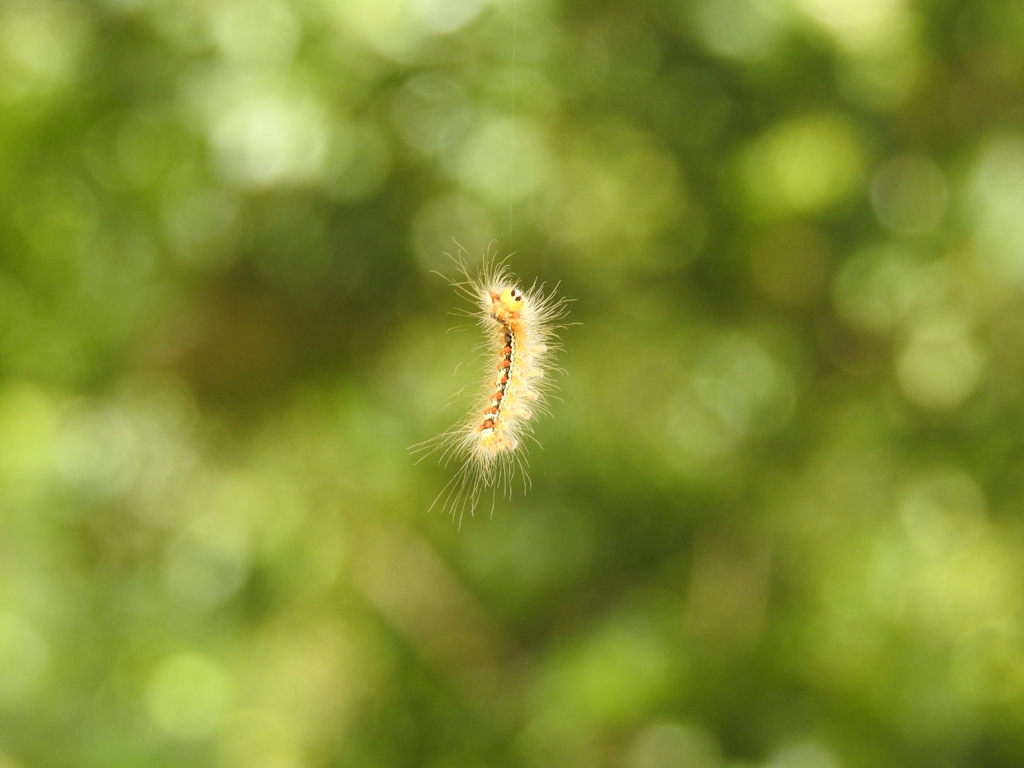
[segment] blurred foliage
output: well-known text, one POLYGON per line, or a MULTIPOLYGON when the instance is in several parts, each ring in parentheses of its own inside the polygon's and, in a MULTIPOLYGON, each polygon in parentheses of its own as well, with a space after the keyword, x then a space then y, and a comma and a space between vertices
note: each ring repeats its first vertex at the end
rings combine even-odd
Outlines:
POLYGON ((1016 0, 225 0, 0 0, 0 768, 187 766, 242 768, 525 766, 647 768, 872 768, 1024 765, 1024 13, 1016 0), (452 276, 453 238, 470 256, 513 251, 512 269, 576 299, 563 345, 561 392, 530 453, 533 490, 457 524, 428 509, 449 471, 406 451, 454 421, 464 404, 443 405, 473 377, 474 333, 447 333, 456 296, 432 270, 452 276))

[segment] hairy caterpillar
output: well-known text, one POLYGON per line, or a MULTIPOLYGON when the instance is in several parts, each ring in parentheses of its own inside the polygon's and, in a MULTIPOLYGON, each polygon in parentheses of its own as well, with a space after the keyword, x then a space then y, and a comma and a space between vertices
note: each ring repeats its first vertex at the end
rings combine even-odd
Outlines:
POLYGON ((457 463, 455 474, 434 500, 431 508, 437 505, 460 520, 466 511, 473 513, 485 489, 510 497, 516 473, 522 475, 525 491, 529 484, 523 441, 532 437, 532 420, 548 412, 547 399, 555 386, 548 374, 553 371, 554 354, 561 350, 556 333, 565 326, 556 323, 567 315, 567 299, 554 297, 557 286, 546 294, 543 284, 521 289, 507 267, 507 260, 486 258, 476 275, 470 273, 465 263, 453 257, 462 278, 449 281, 459 294, 471 302, 474 310, 460 313, 476 319, 487 337, 480 349, 485 368, 484 388, 476 404, 462 420, 443 433, 411 448, 428 455, 441 450, 441 464, 457 463))

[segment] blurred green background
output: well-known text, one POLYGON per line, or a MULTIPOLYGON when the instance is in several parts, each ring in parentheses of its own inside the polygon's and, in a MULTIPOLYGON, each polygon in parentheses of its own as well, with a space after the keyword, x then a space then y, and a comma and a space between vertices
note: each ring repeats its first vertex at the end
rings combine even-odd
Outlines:
POLYGON ((1024 4, 998 0, 0 0, 0 768, 187 766, 247 768, 528 766, 634 768, 940 768, 1024 765, 1024 4), (428 507, 451 473, 406 451, 456 421, 468 401, 446 402, 478 373, 471 361, 478 332, 448 333, 457 298, 449 288, 456 239, 476 264, 491 244, 526 282, 547 281, 573 300, 559 393, 530 453, 533 488, 457 524, 428 507))

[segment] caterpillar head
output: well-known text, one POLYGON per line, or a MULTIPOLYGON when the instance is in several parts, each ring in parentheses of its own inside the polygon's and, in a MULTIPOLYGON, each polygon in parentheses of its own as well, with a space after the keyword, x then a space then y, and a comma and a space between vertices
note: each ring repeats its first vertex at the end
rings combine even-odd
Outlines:
POLYGON ((495 313, 508 317, 514 317, 519 315, 527 306, 527 300, 523 292, 519 289, 515 287, 506 287, 499 293, 491 293, 495 313))

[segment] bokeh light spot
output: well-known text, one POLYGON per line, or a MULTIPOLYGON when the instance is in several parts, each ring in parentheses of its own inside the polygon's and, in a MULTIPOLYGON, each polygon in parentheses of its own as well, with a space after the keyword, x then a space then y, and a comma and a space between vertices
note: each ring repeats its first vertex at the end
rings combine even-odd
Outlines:
POLYGON ((231 718, 225 725, 222 738, 218 741, 218 753, 224 764, 233 768, 301 768, 306 764, 302 758, 302 741, 299 729, 290 717, 270 710, 244 709, 231 718))
POLYGON ((217 170, 228 181, 242 187, 261 188, 284 182, 298 183, 311 181, 318 178, 324 166, 328 145, 328 128, 322 111, 313 103, 268 97, 244 101, 227 110, 214 125, 210 138, 217 170))
POLYGON ((998 279, 1007 279, 1019 284, 1024 282, 1024 218, 1019 214, 1024 208, 1024 139, 1018 136, 1005 136, 990 140, 983 145, 973 168, 968 188, 978 259, 998 279))
POLYGON ((715 461, 737 450, 748 437, 776 429, 787 422, 795 404, 795 388, 789 372, 754 339, 738 334, 724 336, 707 349, 690 372, 684 385, 671 400, 665 424, 670 462, 674 460, 687 472, 712 471, 715 461))
POLYGON ((690 11, 691 4, 680 4, 694 15, 694 24, 703 41, 712 52, 724 57, 755 61, 767 57, 780 42, 786 29, 784 13, 770 1, 758 0, 702 0, 690 11))
POLYGON ((929 263, 923 262, 910 251, 898 245, 868 247, 848 259, 835 280, 833 297, 839 316, 854 327, 864 331, 881 334, 890 333, 916 318, 942 310, 951 302, 951 277, 947 265, 941 261, 929 263))
POLYGON ((233 682, 229 673, 217 662, 206 656, 194 653, 182 653, 164 659, 154 671, 145 692, 147 710, 152 721, 169 736, 184 740, 195 740, 209 737, 217 731, 233 697, 233 682))
POLYGON ((44 96, 58 86, 71 80, 89 36, 87 18, 72 5, 57 4, 42 0, 26 3, 6 3, 0 10, 0 101, 14 101, 29 97, 44 96))
POLYGON ((554 668, 551 676, 542 681, 548 704, 564 718, 583 717, 585 721, 601 723, 625 723, 643 714, 659 700, 673 680, 677 661, 661 637, 642 623, 625 622, 606 627, 554 668))
POLYGON ((774 754, 767 764, 767 768, 840 768, 839 764, 832 752, 817 742, 805 742, 784 747, 774 754))
POLYGON ((533 194, 541 188, 550 173, 552 164, 551 152, 545 131, 536 123, 524 117, 517 118, 514 123, 510 116, 492 115, 483 119, 478 127, 467 139, 462 146, 458 163, 458 176, 463 185, 480 193, 493 202, 504 204, 520 200, 533 194))
POLYGON ((670 722, 658 722, 644 729, 633 744, 627 756, 627 768, 718 768, 722 763, 717 743, 712 735, 698 726, 690 724, 683 725, 670 722))
POLYGON ((26 703, 42 681, 49 666, 50 652, 47 642, 39 632, 17 614, 0 610, 0 708, 16 709, 26 703))
POLYGON ((766 216, 819 213, 859 192, 864 174, 864 151, 857 133, 844 118, 834 115, 819 115, 793 119, 774 127, 748 147, 739 157, 739 172, 742 185, 754 213, 766 216))
POLYGON ((252 545, 249 529, 257 521, 268 515, 268 510, 273 508, 274 498, 267 487, 253 479, 241 476, 231 476, 220 479, 211 489, 197 488, 198 503, 202 505, 203 513, 187 523, 177 536, 169 542, 164 552, 163 575, 167 591, 180 601, 206 610, 218 605, 234 595, 244 584, 250 568, 252 545))
POLYGON ((891 159, 874 173, 870 187, 870 197, 873 210, 881 223, 895 232, 908 235, 931 231, 941 222, 949 199, 944 174, 934 162, 924 156, 906 155, 891 159))
POLYGON ((426 153, 438 153, 450 147, 462 138, 469 129, 472 116, 467 97, 462 87, 450 79, 431 74, 423 74, 415 77, 406 82, 396 94, 393 103, 392 113, 397 132, 408 144, 426 153))
POLYGON ((793 5, 827 32, 840 46, 853 51, 876 49, 891 43, 905 33, 908 25, 906 0, 789 0, 793 5))
POLYGON ((300 40, 300 26, 288 3, 278 0, 221 0, 209 6, 210 28, 216 43, 228 60, 241 63, 266 63, 282 65, 291 61, 295 54, 300 40))
POLYGON ((972 335, 966 324, 958 318, 949 317, 926 320, 913 328, 905 345, 897 357, 896 368, 901 390, 908 400, 924 408, 932 410, 949 410, 958 406, 973 393, 981 381, 985 363, 985 354, 972 335))
POLYGON ((452 33, 469 23, 480 13, 484 6, 484 0, 410 0, 414 12, 423 23, 432 31, 438 33, 452 33))
POLYGON ((975 544, 986 528, 984 495, 976 480, 965 472, 955 468, 943 468, 934 470, 916 479, 906 491, 899 505, 900 520, 912 544, 926 554, 942 556, 975 544))
POLYGON ((56 410, 53 402, 43 391, 32 385, 10 383, 0 394, 0 479, 15 480, 37 477, 50 468, 53 451, 57 420, 56 410))
MULTIPOLYGON (((347 30, 379 54, 397 61, 406 61, 411 58, 430 31, 426 25, 424 17, 430 18, 434 5, 427 0, 421 0, 425 5, 420 13, 410 0, 331 0, 328 5, 334 10, 336 17, 347 30)), ((458 15, 450 11, 436 11, 436 17, 442 21, 458 15)))

